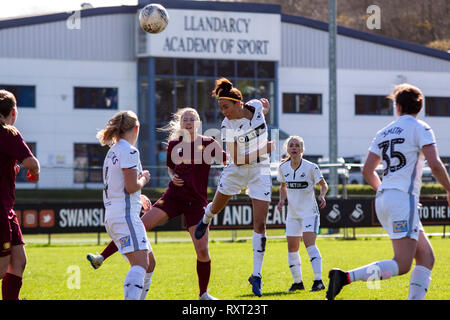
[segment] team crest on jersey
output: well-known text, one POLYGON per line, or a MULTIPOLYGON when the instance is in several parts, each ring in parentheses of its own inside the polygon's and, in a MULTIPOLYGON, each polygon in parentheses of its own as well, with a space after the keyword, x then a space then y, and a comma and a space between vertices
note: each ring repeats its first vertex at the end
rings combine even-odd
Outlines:
POLYGON ((1 251, 5 252, 8 251, 11 247, 11 242, 5 242, 3 245, 3 250, 1 251))
POLYGON ((130 236, 127 236, 120 238, 119 241, 121 248, 122 249, 126 247, 131 246, 130 236))
POLYGON ((408 227, 407 222, 406 220, 402 220, 400 221, 394 221, 393 224, 393 232, 396 233, 401 233, 406 232, 408 231, 408 227))

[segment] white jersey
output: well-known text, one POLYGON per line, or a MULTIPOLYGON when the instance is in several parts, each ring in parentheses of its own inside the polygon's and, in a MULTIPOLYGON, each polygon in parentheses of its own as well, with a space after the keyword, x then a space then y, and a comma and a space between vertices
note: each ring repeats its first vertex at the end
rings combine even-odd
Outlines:
POLYGON ((127 217, 131 215, 139 215, 142 205, 140 199, 141 191, 130 194, 126 191, 125 186, 123 171, 122 169, 136 169, 140 175, 142 172, 139 151, 126 140, 121 139, 114 145, 109 150, 105 158, 103 168, 103 179, 104 183, 103 198, 105 209, 106 209, 105 220, 112 218, 127 217))
MULTIPOLYGON (((254 108, 253 118, 250 120, 246 118, 236 119, 230 120, 226 118, 222 121, 221 131, 223 142, 237 143, 238 155, 247 155, 265 146, 268 141, 268 132, 264 114, 263 113, 263 106, 260 100, 254 99, 245 104, 254 108)), ((260 163, 269 163, 270 161, 268 155, 260 156, 260 163)))
POLYGON ((421 150, 424 145, 436 144, 434 133, 428 124, 409 115, 403 115, 389 125, 378 131, 370 146, 369 151, 379 156, 382 160, 384 168, 383 178, 379 190, 390 189, 396 189, 419 196, 420 194, 422 171, 424 160, 424 156, 421 150))
POLYGON ((324 178, 317 165, 302 158, 300 165, 294 170, 291 165, 291 159, 281 164, 278 171, 278 181, 281 183, 285 183, 287 188, 288 212, 288 217, 295 218, 304 218, 319 215, 319 210, 315 195, 315 185, 324 178))

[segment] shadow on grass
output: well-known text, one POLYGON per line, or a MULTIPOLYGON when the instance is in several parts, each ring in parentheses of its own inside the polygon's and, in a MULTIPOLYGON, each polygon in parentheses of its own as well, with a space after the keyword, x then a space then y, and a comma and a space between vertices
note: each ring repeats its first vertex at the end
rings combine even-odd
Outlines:
MULTIPOLYGON (((304 293, 306 291, 297 291, 293 292, 285 291, 280 291, 276 292, 267 292, 269 293, 263 292, 263 297, 278 296, 284 296, 304 293)), ((243 298, 256 297, 254 294, 247 294, 243 295, 237 296, 243 298)))

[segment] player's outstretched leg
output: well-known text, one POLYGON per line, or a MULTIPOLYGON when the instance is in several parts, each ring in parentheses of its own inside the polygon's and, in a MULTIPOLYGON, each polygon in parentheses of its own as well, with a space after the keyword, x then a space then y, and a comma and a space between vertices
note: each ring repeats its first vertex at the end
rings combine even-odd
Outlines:
POLYGON ((90 262, 91 266, 95 269, 98 269, 102 264, 104 260, 103 256, 99 254, 100 255, 97 255, 89 253, 86 258, 90 262))
POLYGON ((340 292, 343 287, 344 286, 350 283, 349 276, 348 272, 346 272, 340 269, 334 268, 329 271, 329 282, 328 289, 326 293, 326 296, 327 300, 334 300, 335 296, 340 292))
POLYGON ((201 239, 204 235, 212 218, 213 218, 213 214, 210 210, 212 203, 210 203, 205 207, 205 212, 203 217, 199 222, 196 227, 194 235, 197 240, 201 239))

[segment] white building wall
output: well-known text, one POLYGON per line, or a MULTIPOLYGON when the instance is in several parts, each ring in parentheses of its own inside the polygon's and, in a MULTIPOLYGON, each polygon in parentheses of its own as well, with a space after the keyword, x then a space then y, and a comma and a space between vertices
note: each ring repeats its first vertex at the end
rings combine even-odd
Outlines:
MULTIPOLYGON (((425 96, 439 96, 448 97, 449 93, 450 74, 439 72, 371 71, 360 70, 338 69, 337 74, 338 143, 338 155, 344 157, 366 155, 370 142, 377 131, 396 118, 393 116, 363 115, 355 115, 355 105, 354 98, 355 94, 372 95, 387 95, 391 93, 395 85, 400 83, 400 75, 408 82, 419 87, 425 96)), ((279 68, 279 95, 280 107, 278 112, 280 127, 290 135, 301 135, 305 140, 306 154, 328 156, 328 100, 328 69, 296 68, 279 68), (322 93, 322 115, 282 113, 282 93, 322 93)), ((418 117, 430 124, 436 135, 438 147, 441 156, 450 156, 450 138, 449 133, 450 121, 449 117, 426 117, 423 109, 418 117)))
POLYGON ((36 142, 37 155, 43 168, 42 178, 38 186, 52 188, 63 186, 68 187, 83 187, 83 185, 73 183, 73 170, 62 168, 74 166, 74 143, 99 143, 95 136, 98 130, 102 129, 109 118, 119 110, 132 110, 137 112, 136 66, 135 62, 77 61, 0 58, 0 70, 5 71, 0 74, 0 83, 15 85, 36 85, 36 108, 19 108, 19 115, 16 125, 21 132, 27 142, 36 142), (92 109, 74 109, 74 90, 75 86, 90 87, 118 87, 118 110, 92 109), (60 170, 50 169, 45 173, 46 167, 61 167, 60 170))

